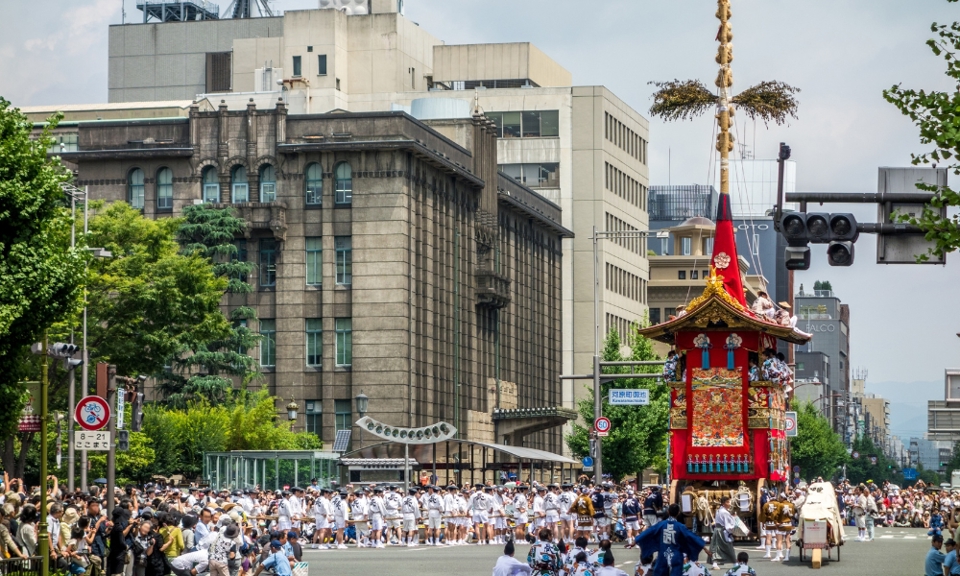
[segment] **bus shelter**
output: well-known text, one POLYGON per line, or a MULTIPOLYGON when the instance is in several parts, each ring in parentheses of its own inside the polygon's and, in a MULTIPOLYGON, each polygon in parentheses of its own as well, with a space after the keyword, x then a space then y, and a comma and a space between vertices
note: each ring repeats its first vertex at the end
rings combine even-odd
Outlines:
MULTIPOLYGON (((415 484, 421 476, 431 477, 432 483, 444 486, 451 483, 459 485, 492 482, 496 484, 512 481, 549 483, 575 482, 583 466, 579 461, 554 453, 532 448, 454 439, 431 444, 409 445, 409 452, 411 471, 410 484, 415 484)), ((395 481, 403 482, 404 444, 397 442, 384 442, 367 446, 342 455, 341 464, 348 469, 349 478, 344 479, 350 482, 366 481, 364 471, 376 467, 381 468, 377 480, 385 480, 380 464, 393 463, 395 467, 395 481)))
POLYGON ((204 453, 203 478, 212 489, 235 489, 252 488, 258 486, 262 489, 280 490, 285 486, 307 485, 315 477, 321 487, 329 487, 338 481, 338 452, 307 451, 246 451, 212 452, 204 453))

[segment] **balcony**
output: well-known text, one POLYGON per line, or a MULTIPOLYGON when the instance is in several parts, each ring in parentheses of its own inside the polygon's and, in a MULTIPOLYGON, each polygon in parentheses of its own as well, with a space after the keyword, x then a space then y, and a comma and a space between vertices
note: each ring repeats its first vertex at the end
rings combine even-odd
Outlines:
POLYGON ((232 208, 236 216, 244 219, 248 224, 247 233, 254 231, 270 231, 277 240, 284 241, 287 228, 285 217, 286 206, 282 201, 268 202, 219 203, 211 206, 218 208, 232 208))
POLYGON ((506 307, 510 301, 510 280, 506 277, 488 269, 481 268, 476 271, 477 285, 477 306, 481 306, 494 309, 500 309, 506 307))

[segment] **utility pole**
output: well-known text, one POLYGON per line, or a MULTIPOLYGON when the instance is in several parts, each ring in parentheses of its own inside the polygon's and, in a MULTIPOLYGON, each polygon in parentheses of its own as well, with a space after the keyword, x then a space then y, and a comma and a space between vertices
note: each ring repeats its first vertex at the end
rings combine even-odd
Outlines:
POLYGON ((49 575, 50 545, 47 521, 47 478, 48 474, 47 461, 47 428, 48 406, 48 363, 47 334, 44 330, 42 345, 40 404, 40 417, 41 421, 40 438, 40 519, 38 527, 38 554, 41 558, 41 576, 49 575))
MULTIPOLYGON (((106 490, 107 504, 107 517, 112 519, 112 514, 114 507, 114 500, 116 469, 116 414, 114 413, 108 421, 108 429, 110 441, 110 447, 107 453, 107 486, 106 490)), ((108 366, 107 393, 107 403, 111 410, 111 412, 115 412, 117 389, 116 366, 112 364, 108 366)))

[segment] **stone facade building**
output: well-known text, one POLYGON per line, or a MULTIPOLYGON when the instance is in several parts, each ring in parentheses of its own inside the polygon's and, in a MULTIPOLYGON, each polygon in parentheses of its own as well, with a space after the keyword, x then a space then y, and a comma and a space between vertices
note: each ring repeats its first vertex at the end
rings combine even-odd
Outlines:
POLYGON ((495 125, 478 112, 469 118, 421 122, 402 112, 335 113, 316 115, 289 115, 282 100, 262 109, 251 100, 244 110, 192 106, 187 118, 79 122, 76 150, 61 153, 77 169, 76 185, 89 187, 90 198, 129 202, 150 217, 174 216, 195 202, 231 207, 250 224, 245 237, 237 239, 240 255, 257 264, 250 294, 226 296, 223 307, 254 306, 263 340, 256 352, 271 392, 300 406, 300 425, 330 443, 338 430, 352 428, 357 416, 354 398, 362 392, 369 397, 369 416, 392 425, 417 427, 443 420, 456 426, 464 439, 531 446, 557 452, 562 451, 561 424, 574 415, 560 408, 562 239, 573 236, 562 224, 560 207, 498 171, 495 125))

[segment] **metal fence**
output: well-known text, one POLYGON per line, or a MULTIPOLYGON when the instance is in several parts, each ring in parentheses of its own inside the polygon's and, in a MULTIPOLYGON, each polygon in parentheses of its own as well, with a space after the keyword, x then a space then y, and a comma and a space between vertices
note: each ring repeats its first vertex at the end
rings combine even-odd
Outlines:
POLYGON ((0 575, 7 576, 40 576, 41 572, 41 557, 31 557, 27 559, 0 559, 0 575))

